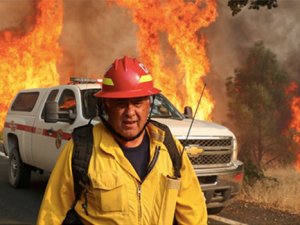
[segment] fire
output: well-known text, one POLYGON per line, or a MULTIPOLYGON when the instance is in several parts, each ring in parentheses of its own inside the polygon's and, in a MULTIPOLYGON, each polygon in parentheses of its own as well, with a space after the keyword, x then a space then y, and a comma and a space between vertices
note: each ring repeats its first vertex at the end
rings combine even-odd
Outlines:
POLYGON ((61 33, 63 17, 63 8, 61 0, 54 0, 50 1, 46 0, 42 0, 37 3, 37 11, 35 21, 35 26, 28 32, 24 36, 8 30, 2 31, 0 34, 0 70, 1 74, 0 87, 0 94, 1 98, 0 109, 0 130, 2 130, 6 112, 12 99, 19 90, 23 89, 39 87, 46 87, 58 84, 59 82, 59 75, 56 69, 56 64, 59 60, 62 54, 61 50, 58 43, 58 39, 61 33))
MULTIPOLYGON (((291 101, 292 119, 290 125, 290 127, 294 129, 296 131, 296 135, 294 135, 293 139, 299 146, 299 148, 300 148, 300 96, 294 96, 291 101)), ((300 149, 299 149, 299 153, 298 153, 296 162, 295 166, 298 172, 299 171, 300 173, 300 149)), ((288 92, 295 92, 298 88, 297 84, 293 82, 289 87, 288 90, 289 88, 288 92)))
POLYGON ((300 153, 298 153, 296 162, 295 167, 298 172, 300 172, 300 153))
MULTIPOLYGON (((195 111, 204 83, 204 78, 210 70, 210 64, 206 54, 205 45, 206 41, 203 35, 199 35, 199 29, 209 26, 217 18, 216 4, 216 0, 204 0, 186 1, 182 0, 162 1, 158 0, 148 1, 117 0, 117 4, 130 9, 133 13, 134 21, 139 27, 138 36, 139 43, 138 44, 142 60, 150 69, 155 79, 156 84, 181 111, 185 105, 190 105, 195 111)), ((206 119, 211 119, 214 102, 208 90, 206 90, 201 101, 201 106, 197 114, 197 118, 206 119)))

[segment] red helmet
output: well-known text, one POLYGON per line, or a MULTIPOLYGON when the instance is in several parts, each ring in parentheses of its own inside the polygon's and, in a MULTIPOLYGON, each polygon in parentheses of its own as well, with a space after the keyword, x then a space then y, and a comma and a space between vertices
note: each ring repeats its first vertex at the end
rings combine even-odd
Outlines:
POLYGON ((102 83, 102 90, 95 94, 96 97, 105 98, 130 98, 147 96, 154 95, 160 92, 160 90, 153 87, 153 82, 152 77, 145 66, 134 58, 130 58, 125 56, 125 57, 120 59, 116 59, 104 75, 102 83))

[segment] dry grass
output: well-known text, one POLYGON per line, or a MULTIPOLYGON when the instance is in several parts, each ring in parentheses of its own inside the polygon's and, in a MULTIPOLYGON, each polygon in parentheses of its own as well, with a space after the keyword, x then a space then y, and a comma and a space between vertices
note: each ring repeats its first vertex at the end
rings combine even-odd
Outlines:
POLYGON ((298 172, 292 167, 287 168, 280 168, 272 169, 265 171, 266 179, 261 180, 257 181, 254 185, 250 186, 246 185, 243 188, 241 193, 238 198, 244 200, 248 201, 255 202, 274 208, 290 212, 300 214, 300 172, 298 172))

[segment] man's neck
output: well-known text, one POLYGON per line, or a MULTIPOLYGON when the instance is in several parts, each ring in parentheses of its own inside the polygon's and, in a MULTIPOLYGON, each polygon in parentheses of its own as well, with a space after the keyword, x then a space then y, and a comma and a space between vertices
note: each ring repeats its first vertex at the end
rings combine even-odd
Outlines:
POLYGON ((136 147, 140 145, 144 137, 145 133, 145 131, 143 131, 141 135, 133 140, 129 141, 126 141, 121 139, 117 137, 114 138, 118 141, 119 145, 120 144, 124 146, 125 147, 131 148, 132 147, 136 147))

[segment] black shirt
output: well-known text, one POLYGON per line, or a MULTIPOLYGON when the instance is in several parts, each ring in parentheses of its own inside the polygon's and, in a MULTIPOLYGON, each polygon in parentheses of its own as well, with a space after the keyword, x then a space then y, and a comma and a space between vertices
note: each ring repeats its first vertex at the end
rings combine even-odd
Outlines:
POLYGON ((140 145, 136 147, 126 147, 119 144, 125 156, 130 162, 134 168, 141 179, 142 180, 144 179, 147 174, 147 169, 150 158, 150 147, 149 138, 147 133, 145 133, 144 137, 140 145))

